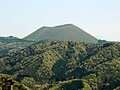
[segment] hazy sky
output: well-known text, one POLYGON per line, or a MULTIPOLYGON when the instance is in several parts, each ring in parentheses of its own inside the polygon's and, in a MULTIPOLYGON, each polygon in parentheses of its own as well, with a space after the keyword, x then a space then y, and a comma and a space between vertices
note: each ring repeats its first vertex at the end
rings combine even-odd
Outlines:
POLYGON ((43 26, 54 26, 63 24, 70 23, 74 24, 85 30, 87 32, 98 38, 109 40, 113 40, 120 41, 120 0, 0 0, 0 36, 7 36, 11 35, 16 36, 21 38, 29 34, 34 31, 43 26))

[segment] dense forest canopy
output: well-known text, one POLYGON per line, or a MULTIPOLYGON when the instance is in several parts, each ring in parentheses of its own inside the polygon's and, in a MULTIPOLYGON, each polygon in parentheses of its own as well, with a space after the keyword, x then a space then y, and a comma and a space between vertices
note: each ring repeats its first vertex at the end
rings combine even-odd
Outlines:
POLYGON ((77 89, 84 90, 119 90, 120 82, 120 44, 118 43, 106 43, 102 45, 98 44, 91 44, 78 41, 52 41, 46 40, 48 41, 41 41, 27 47, 14 53, 12 53, 1 58, 0 59, 0 71, 1 73, 5 73, 11 75, 18 81, 22 83, 27 86, 33 90, 56 90, 60 89, 67 90, 79 90, 77 89))

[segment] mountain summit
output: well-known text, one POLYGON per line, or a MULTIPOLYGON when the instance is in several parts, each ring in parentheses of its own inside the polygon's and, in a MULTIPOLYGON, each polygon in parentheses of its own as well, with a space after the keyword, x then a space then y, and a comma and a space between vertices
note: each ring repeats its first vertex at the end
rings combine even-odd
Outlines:
POLYGON ((98 43, 98 40, 94 37, 81 29, 78 27, 72 24, 64 24, 66 25, 62 25, 53 27, 43 27, 37 30, 24 38, 24 39, 29 40, 39 41, 44 40, 50 40, 55 41, 53 40, 59 41, 66 40, 75 41, 79 41, 87 43, 96 43, 94 44, 98 43))

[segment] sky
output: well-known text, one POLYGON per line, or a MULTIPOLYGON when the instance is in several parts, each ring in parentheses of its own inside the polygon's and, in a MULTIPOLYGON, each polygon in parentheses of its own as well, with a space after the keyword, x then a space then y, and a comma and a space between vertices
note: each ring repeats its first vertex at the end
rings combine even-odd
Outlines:
POLYGON ((39 28, 43 26, 53 26, 65 24, 73 24, 79 27, 85 31, 91 34, 97 38, 100 39, 102 39, 114 41, 120 41, 120 0, 0 0, 0 36, 14 36, 22 38, 33 32, 39 28))

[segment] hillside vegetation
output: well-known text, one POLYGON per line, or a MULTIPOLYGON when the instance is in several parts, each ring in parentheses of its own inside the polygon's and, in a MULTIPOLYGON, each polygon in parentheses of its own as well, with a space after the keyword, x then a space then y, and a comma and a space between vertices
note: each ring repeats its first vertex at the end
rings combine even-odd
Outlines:
POLYGON ((7 37, 0 37, 0 57, 5 56, 3 55, 7 55, 11 53, 15 52, 24 48, 34 43, 33 41, 21 39, 11 36, 7 37))
POLYGON ((12 77, 4 74, 0 74, 0 90, 30 90, 30 89, 23 85, 12 79, 12 77))
POLYGON ((79 90, 77 89, 84 90, 111 90, 116 89, 114 90, 119 90, 120 82, 120 44, 116 43, 106 43, 102 45, 92 44, 87 44, 82 42, 68 41, 44 41, 33 44, 22 50, 4 57, 0 58, 0 72, 3 73, 9 74, 16 78, 17 81, 21 82, 29 87, 33 90, 79 90))

